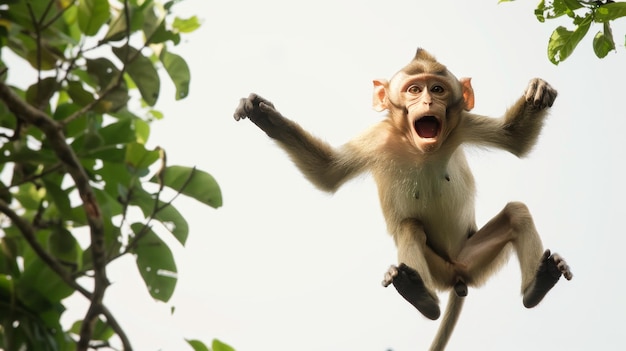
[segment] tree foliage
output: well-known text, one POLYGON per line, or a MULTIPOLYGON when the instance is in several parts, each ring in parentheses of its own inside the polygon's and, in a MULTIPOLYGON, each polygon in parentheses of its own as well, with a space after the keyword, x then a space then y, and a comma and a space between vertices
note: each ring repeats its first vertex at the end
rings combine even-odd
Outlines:
MULTIPOLYGON (((134 255, 138 269, 151 296, 158 301, 168 301, 174 292, 177 270, 173 254, 161 235, 172 235, 181 245, 185 244, 189 230, 186 220, 171 202, 181 194, 215 208, 222 205, 220 189, 212 176, 196 168, 168 164, 164 149, 147 147, 151 123, 163 117, 154 107, 160 97, 161 79, 169 79, 176 89, 175 100, 184 99, 189 92, 190 72, 184 59, 169 50, 180 43, 181 36, 198 28, 200 24, 196 17, 178 18, 171 11, 177 0, 0 0, 0 349, 37 351, 86 349, 106 346, 115 334, 125 350, 131 350, 130 340, 102 300, 108 286, 107 265, 125 255, 134 255), (73 294, 80 294, 91 302, 83 318, 67 328, 59 323, 65 308, 64 299, 73 294), (28 73, 11 65, 22 60, 32 68, 28 73), (20 86, 9 86, 11 75, 19 75, 20 86)), ((188 344, 197 351, 207 347, 195 339, 188 344)), ((221 343, 215 340, 213 350, 229 350, 221 343)))
MULTIPOLYGON (((551 62, 556 65, 568 58, 580 42, 587 34, 593 24, 601 25, 602 29, 595 34, 593 41, 593 50, 598 58, 603 58, 616 48, 611 26, 611 21, 626 16, 626 2, 615 2, 611 0, 597 1, 569 0, 542 0, 538 5, 535 11, 536 18, 543 23, 547 19, 554 19, 566 16, 572 20, 575 28, 570 30, 563 26, 559 26, 553 31, 548 44, 548 57, 551 62)), ((514 0, 500 0, 500 2, 506 2, 514 0)), ((623 45, 626 45, 626 37, 623 45)))

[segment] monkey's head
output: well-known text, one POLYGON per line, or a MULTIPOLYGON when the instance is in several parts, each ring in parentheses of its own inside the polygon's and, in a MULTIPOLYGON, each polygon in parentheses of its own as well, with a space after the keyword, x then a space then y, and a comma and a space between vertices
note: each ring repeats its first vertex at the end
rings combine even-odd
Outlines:
POLYGON ((458 79, 425 50, 418 48, 415 56, 411 62, 397 73, 389 80, 374 80, 374 87, 373 106, 376 111, 388 110, 392 122, 399 130, 403 131, 414 146, 423 153, 427 153, 437 151, 458 124, 463 110, 470 111, 474 105, 474 95, 469 78, 458 79))

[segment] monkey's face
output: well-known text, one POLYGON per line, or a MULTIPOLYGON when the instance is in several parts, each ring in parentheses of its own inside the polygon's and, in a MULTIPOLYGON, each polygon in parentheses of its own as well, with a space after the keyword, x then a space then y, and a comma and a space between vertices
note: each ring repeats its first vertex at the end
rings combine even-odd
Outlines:
POLYGON ((454 94, 453 88, 446 76, 422 73, 415 75, 408 75, 401 73, 394 77, 390 83, 389 89, 396 92, 396 98, 392 104, 402 108, 404 123, 407 135, 412 144, 423 153, 430 153, 438 150, 449 133, 449 129, 456 124, 455 121, 449 121, 447 117, 447 109, 451 98, 454 94))

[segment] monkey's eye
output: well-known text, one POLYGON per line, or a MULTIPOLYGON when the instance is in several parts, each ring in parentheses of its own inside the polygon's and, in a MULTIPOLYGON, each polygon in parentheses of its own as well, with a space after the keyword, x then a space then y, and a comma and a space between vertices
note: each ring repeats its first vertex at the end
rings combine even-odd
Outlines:
POLYGON ((434 93, 442 93, 444 92, 444 88, 443 87, 439 85, 436 85, 432 87, 431 90, 434 93))
POLYGON ((421 90, 419 86, 415 85, 412 85, 407 88, 407 92, 411 94, 417 94, 421 92, 421 90))

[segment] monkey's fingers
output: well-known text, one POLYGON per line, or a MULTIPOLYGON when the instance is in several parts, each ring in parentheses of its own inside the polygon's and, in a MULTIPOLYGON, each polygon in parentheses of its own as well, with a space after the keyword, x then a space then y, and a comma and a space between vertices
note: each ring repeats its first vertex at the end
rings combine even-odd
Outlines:
POLYGON ((274 109, 274 107, 273 103, 264 98, 260 96, 255 94, 251 94, 249 97, 254 103, 259 105, 263 104, 270 107, 272 109, 274 109))
POLYGON ((241 98, 239 104, 234 113, 234 119, 237 121, 244 119, 250 115, 248 114, 252 111, 253 107, 253 102, 248 98, 241 98))
POLYGON ((530 81, 527 89, 525 93, 525 98, 527 102, 532 103, 532 105, 541 109, 552 106, 555 99, 557 95, 557 91, 553 88, 545 81, 539 78, 535 78, 530 81))
POLYGON ((550 86, 549 84, 544 81, 541 82, 544 83, 540 85, 535 96, 535 104, 541 108, 551 107, 555 100, 557 95, 557 91, 550 86))
POLYGON ((268 121, 270 122, 273 127, 284 128, 288 124, 287 120, 281 113, 276 110, 271 102, 265 100, 260 102, 258 106, 260 111, 266 116, 268 121))

